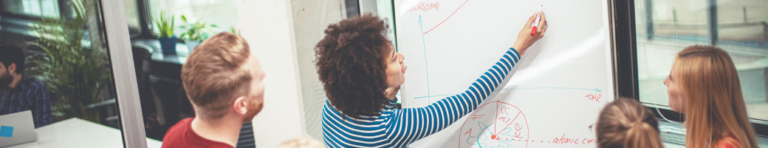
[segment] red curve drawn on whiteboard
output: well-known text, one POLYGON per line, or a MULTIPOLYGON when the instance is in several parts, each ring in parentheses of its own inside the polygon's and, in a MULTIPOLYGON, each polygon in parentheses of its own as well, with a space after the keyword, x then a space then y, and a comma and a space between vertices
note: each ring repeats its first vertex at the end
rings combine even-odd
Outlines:
POLYGON ((449 19, 465 4, 466 4, 466 2, 470 1, 468 0, 467 0, 458 8, 450 15, 444 20, 434 27, 427 31, 422 34, 426 34, 430 32, 436 28, 449 19))
MULTIPOLYGON (((496 100, 496 101, 489 102, 481 105, 476 108, 477 109, 479 109, 487 105, 492 103, 496 103, 498 106, 498 103, 501 103, 506 105, 511 106, 515 108, 520 112, 518 115, 522 114, 524 116, 522 116, 525 122, 525 127, 530 133, 530 128, 528 126, 527 118, 523 112, 516 106, 509 103, 496 100)), ((529 143, 528 142, 530 139, 530 134, 529 132, 526 136, 528 138, 524 141, 526 141, 526 146, 524 147, 528 148, 527 147, 529 143)), ((460 132, 463 131, 463 127, 469 119, 466 119, 462 124, 462 128, 460 128, 460 132)), ((469 115, 473 115, 475 114, 477 110, 471 111, 469 115)), ((461 147, 461 140, 459 140, 458 145, 458 147, 461 147)), ((460 133, 459 138, 461 138, 462 134, 461 135, 460 133)), ((497 112, 498 115, 498 109, 496 112, 497 112)), ((518 140, 521 141, 523 140, 518 140)), ((530 140, 533 141, 535 140, 530 140)))

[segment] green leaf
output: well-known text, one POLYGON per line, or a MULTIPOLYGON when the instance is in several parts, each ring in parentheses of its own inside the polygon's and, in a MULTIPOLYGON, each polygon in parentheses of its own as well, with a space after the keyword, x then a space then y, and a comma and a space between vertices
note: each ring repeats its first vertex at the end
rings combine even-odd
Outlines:
POLYGON ((186 23, 188 22, 186 17, 184 16, 186 15, 181 15, 181 19, 186 23))

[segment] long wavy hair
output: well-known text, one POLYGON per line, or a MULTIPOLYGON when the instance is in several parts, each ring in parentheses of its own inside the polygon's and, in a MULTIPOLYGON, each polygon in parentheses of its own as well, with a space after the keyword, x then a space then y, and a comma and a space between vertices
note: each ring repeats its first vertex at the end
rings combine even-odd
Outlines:
POLYGON ((389 40, 383 34, 388 28, 380 18, 367 13, 367 14, 348 19, 343 20, 337 24, 331 24, 325 31, 326 36, 315 46, 316 60, 316 66, 320 81, 322 82, 327 96, 332 106, 341 112, 343 117, 347 116, 358 118, 362 115, 379 115, 384 105, 388 104, 389 102, 385 95, 385 91, 388 86, 386 82, 386 68, 385 59, 389 50, 389 40))
POLYGON ((686 147, 691 148, 716 147, 717 141, 724 138, 729 134, 734 136, 742 148, 757 148, 755 134, 748 117, 737 71, 728 53, 718 47, 696 45, 687 47, 677 55, 673 68, 673 77, 676 78, 681 85, 681 90, 686 96, 685 100, 686 126, 687 126, 686 147))

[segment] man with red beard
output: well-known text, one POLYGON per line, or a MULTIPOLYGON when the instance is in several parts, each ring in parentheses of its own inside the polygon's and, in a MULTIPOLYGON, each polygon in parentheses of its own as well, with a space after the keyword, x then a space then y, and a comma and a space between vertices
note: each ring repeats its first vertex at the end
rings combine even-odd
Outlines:
POLYGON ((243 38, 231 33, 220 33, 211 37, 195 48, 182 68, 182 77, 183 85, 189 99, 193 106, 196 116, 184 119, 169 129, 164 138, 162 147, 167 148, 173 147, 196 148, 235 148, 243 122, 251 121, 254 117, 262 109, 264 89, 263 81, 265 74, 256 58, 249 50, 249 46, 243 38))

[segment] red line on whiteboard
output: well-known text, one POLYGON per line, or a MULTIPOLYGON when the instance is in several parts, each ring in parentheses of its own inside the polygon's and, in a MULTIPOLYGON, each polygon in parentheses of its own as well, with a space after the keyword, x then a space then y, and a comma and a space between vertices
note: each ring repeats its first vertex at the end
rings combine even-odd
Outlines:
POLYGON ((470 1, 468 0, 467 0, 448 17, 437 25, 429 30, 423 33, 424 34, 426 34, 430 32, 436 28, 449 19, 465 4, 466 4, 466 2, 470 1))
MULTIPOLYGON (((494 120, 499 120, 497 119, 498 115, 498 99, 496 102, 496 114, 494 120)), ((496 132, 496 125, 497 125, 499 124, 494 124, 494 133, 491 134, 494 135, 496 134, 495 130, 496 132)), ((494 137, 495 137, 496 136, 491 136, 494 137)), ((492 138, 494 139, 496 138, 492 138)))
MULTIPOLYGON (((522 112, 519 112, 512 121, 503 128, 502 127, 502 131, 507 128, 507 127, 513 123, 514 123, 514 122, 516 119, 522 112)), ((494 134, 499 132, 495 130, 494 129, 494 134)))

